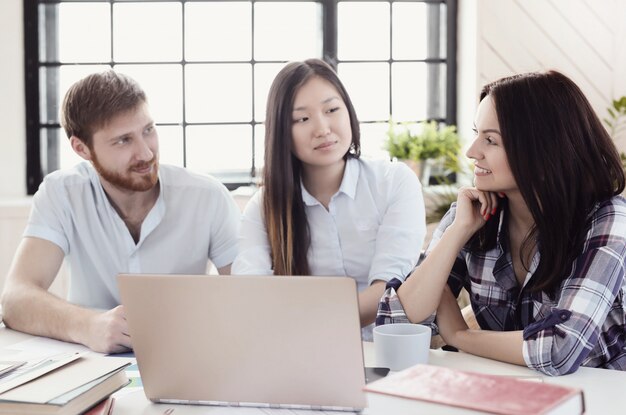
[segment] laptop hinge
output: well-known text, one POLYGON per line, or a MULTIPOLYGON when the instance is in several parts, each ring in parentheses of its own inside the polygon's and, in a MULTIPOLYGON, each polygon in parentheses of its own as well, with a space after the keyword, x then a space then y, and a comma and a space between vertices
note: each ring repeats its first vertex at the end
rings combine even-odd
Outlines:
POLYGON ((270 404, 266 403, 244 402, 207 401, 203 400, 190 400, 168 399, 158 399, 153 402, 168 404, 206 405, 215 406, 248 407, 253 407, 277 409, 315 410, 324 411, 360 412, 363 409, 349 407, 331 406, 304 405, 298 404, 270 404))

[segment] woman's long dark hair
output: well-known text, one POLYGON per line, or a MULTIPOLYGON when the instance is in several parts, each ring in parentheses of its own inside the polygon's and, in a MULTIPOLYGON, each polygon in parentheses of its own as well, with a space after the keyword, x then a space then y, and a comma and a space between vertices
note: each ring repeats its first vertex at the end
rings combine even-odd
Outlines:
POLYGON ((263 210, 271 251, 273 269, 275 275, 310 275, 307 254, 310 244, 310 235, 302 195, 301 183, 302 163, 294 156, 292 143, 293 107, 295 96, 301 87, 313 77, 319 77, 331 83, 336 89, 347 108, 349 114, 352 133, 352 144, 344 158, 360 156, 360 133, 358 120, 352 103, 343 85, 332 68, 321 59, 310 59, 305 61, 289 63, 278 73, 271 86, 268 97, 265 126, 265 163, 263 171, 263 183, 264 187, 263 210))
MULTIPOLYGON (((522 263, 527 271, 530 265, 521 253, 536 246, 540 254, 540 262, 531 282, 533 290, 553 293, 570 273, 574 260, 580 255, 590 224, 590 215, 595 205, 621 193, 625 185, 624 172, 618 152, 612 140, 579 87, 565 75, 555 71, 543 73, 531 73, 504 78, 484 86, 480 96, 481 102, 487 95, 493 99, 509 165, 521 194, 533 217, 535 225, 523 242, 520 252, 522 263)), ((495 246, 498 221, 489 221, 475 236, 469 244, 473 250, 486 250, 495 246)))

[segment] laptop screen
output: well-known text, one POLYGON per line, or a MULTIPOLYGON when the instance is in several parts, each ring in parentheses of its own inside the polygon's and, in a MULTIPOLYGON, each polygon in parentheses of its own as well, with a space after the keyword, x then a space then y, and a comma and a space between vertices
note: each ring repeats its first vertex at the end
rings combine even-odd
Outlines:
POLYGON ((301 408, 357 410, 365 407, 363 359, 356 284, 353 279, 345 277, 223 276, 121 274, 118 279, 122 302, 125 307, 132 342, 147 397, 156 402, 178 402, 204 404, 235 404, 301 408))

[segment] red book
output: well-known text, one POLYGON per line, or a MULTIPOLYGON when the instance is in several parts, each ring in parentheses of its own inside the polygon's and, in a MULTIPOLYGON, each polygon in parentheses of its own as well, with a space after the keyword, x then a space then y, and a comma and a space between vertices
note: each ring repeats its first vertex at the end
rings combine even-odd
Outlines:
POLYGON ((113 412, 114 402, 115 398, 111 396, 101 401, 101 402, 84 413, 84 415, 111 415, 113 412))
POLYGON ((557 415, 584 414, 584 396, 582 390, 558 385, 517 379, 513 377, 481 374, 428 365, 417 365, 369 384, 365 388, 368 398, 370 414, 386 414, 393 413, 394 415, 426 413, 430 415, 439 414, 491 414, 514 415, 542 414, 557 415), (392 399, 388 396, 400 397, 406 399, 392 399))

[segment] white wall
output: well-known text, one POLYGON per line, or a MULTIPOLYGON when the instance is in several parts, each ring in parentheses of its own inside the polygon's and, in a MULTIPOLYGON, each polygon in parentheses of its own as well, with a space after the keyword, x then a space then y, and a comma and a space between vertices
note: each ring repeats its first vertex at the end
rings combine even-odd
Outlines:
POLYGON ((2 60, 0 66, 0 139, 3 147, 0 153, 0 288, 10 265, 11 260, 18 243, 27 218, 29 203, 23 198, 26 194, 25 177, 25 126, 23 56, 23 33, 22 0, 0 0, 0 55, 2 60))
MULTIPOLYGON (((458 40, 457 61, 458 65, 457 72, 457 127, 460 137, 468 144, 472 137, 472 131, 480 87, 478 73, 477 50, 478 44, 477 40, 478 26, 478 1, 458 1, 458 40)), ((471 185, 471 174, 465 174, 458 177, 461 185, 471 185)))
MULTIPOLYGON (((460 114, 467 113, 466 107, 475 108, 478 91, 485 83, 516 73, 539 70, 556 69, 571 77, 581 88, 600 117, 605 118, 612 99, 626 95, 626 30, 623 20, 626 15, 626 2, 618 0, 479 0, 459 2, 461 10, 460 22, 459 77, 460 91, 459 98, 460 114), (470 59, 468 67, 463 67, 464 57, 471 51, 461 49, 465 44, 475 41, 475 67, 470 59), (473 76, 475 80, 473 88, 470 81, 473 76), (463 32, 464 26, 470 26, 468 31, 463 32), (471 22, 464 22, 467 17, 471 22)), ((626 150, 626 133, 618 141, 618 147, 626 150)), ((464 122, 464 118, 459 117, 459 123, 464 122)))
POLYGON ((25 166, 25 124, 24 73, 22 0, 0 0, 0 55, 2 60, 0 66, 0 119, 2 151, 0 151, 0 200, 23 197, 26 193, 25 166))

